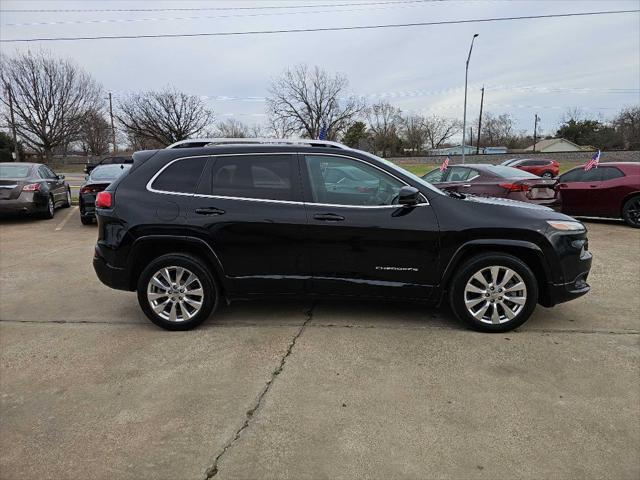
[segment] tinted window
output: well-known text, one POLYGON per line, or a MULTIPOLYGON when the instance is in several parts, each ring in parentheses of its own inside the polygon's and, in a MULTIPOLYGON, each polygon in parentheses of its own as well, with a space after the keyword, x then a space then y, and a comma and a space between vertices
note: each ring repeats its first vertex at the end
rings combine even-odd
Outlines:
POLYGON ((560 178, 560 182, 592 182, 601 181, 603 177, 603 170, 608 170, 601 168, 593 168, 587 171, 584 170, 584 168, 578 168, 578 169, 568 172, 560 178))
POLYGON ((26 165, 0 165, 0 178, 25 178, 29 176, 30 166, 26 165))
POLYGON ((41 173, 43 176, 43 178, 47 178, 49 179, 56 178, 57 176, 50 168, 44 165, 43 165, 39 168, 41 168, 41 173))
POLYGON ((602 180, 609 180, 622 177, 624 176, 624 173, 618 169, 613 167, 600 167, 597 169, 601 170, 602 180))
POLYGON ((366 206, 376 206, 391 205, 396 199, 403 183, 380 170, 364 162, 342 157, 307 155, 305 159, 310 181, 313 202, 318 203, 341 205, 366 206), (349 173, 339 178, 334 174, 336 170, 349 173))
POLYGON ((443 181, 446 176, 448 168, 442 171, 438 168, 436 169, 431 171, 424 175, 422 178, 428 182, 433 183, 438 183, 443 181))
POLYGON ((110 165, 100 166, 96 167, 91 173, 90 180, 94 181, 111 180, 115 180, 132 166, 129 164, 125 165, 121 164, 110 165))
POLYGON ((218 157, 215 161, 211 174, 211 195, 273 200, 297 200, 296 187, 295 183, 297 164, 293 155, 248 155, 242 156, 218 157))
POLYGON ((464 167, 452 167, 451 171, 447 180, 449 182, 460 182, 470 180, 478 176, 479 172, 470 168, 464 167))
POLYGON ((157 190, 178 193, 194 193, 198 182, 206 162, 206 157, 196 157, 177 160, 167 166, 152 184, 152 188, 157 190))

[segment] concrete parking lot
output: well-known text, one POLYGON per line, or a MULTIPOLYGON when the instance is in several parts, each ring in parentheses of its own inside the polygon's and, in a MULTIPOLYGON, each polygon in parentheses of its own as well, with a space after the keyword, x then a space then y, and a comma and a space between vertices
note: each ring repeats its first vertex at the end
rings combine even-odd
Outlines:
POLYGON ((589 221, 590 247, 595 256, 591 277, 592 293, 578 300, 549 309, 540 308, 519 331, 492 336, 462 329, 448 310, 380 301, 279 301, 236 303, 224 308, 196 331, 170 333, 156 328, 140 313, 134 293, 113 291, 100 284, 90 266, 97 228, 81 226, 76 208, 58 211, 53 220, 13 219, 0 222, 0 478, 82 479, 413 478, 490 479, 523 478, 601 478, 636 479, 640 477, 640 233, 617 222, 589 221))

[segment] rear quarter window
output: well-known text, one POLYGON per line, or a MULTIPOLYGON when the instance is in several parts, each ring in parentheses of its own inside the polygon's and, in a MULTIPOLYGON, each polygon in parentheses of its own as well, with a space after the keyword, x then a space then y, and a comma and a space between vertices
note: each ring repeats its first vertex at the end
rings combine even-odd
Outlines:
POLYGON ((195 193, 196 188, 205 166, 208 157, 193 157, 189 158, 179 159, 174 161, 164 168, 151 185, 151 189, 162 192, 179 193, 191 194, 195 193))

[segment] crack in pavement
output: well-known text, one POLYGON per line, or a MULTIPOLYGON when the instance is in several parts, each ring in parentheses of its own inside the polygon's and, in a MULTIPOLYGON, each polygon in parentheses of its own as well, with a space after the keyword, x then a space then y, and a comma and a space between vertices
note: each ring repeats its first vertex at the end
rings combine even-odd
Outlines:
POLYGON ((216 476, 219 471, 219 463, 224 455, 240 438, 243 431, 249 427, 251 420, 262 404, 263 400, 273 384, 278 375, 283 371, 288 358, 291 354, 298 340, 313 317, 313 311, 316 305, 315 301, 307 311, 307 317, 289 343, 286 352, 281 358, 279 363, 272 373, 270 378, 266 383, 256 400, 253 406, 246 412, 244 421, 240 427, 222 449, 215 458, 213 462, 205 471, 205 480, 208 480, 216 476))

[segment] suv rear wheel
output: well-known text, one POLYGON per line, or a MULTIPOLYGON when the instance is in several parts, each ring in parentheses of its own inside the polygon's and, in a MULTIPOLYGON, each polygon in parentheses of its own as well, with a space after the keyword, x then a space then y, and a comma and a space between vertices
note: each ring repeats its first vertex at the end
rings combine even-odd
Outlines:
POLYGON ((553 174, 551 171, 545 171, 540 175, 542 179, 543 178, 553 178, 554 175, 553 174))
POLYGON ((457 317, 474 329, 486 332, 503 332, 511 330, 523 324, 534 310, 538 300, 538 290, 536 278, 530 268, 522 261, 511 255, 496 253, 488 253, 473 257, 463 264, 453 279, 450 295, 451 306, 457 317))
POLYGON ((216 281, 207 269, 202 267, 203 263, 200 259, 187 254, 175 253, 161 256, 152 261, 144 270, 139 278, 137 288, 138 301, 143 311, 152 322, 161 327, 168 330, 187 330, 195 327, 202 323, 217 308, 219 295, 216 281))

